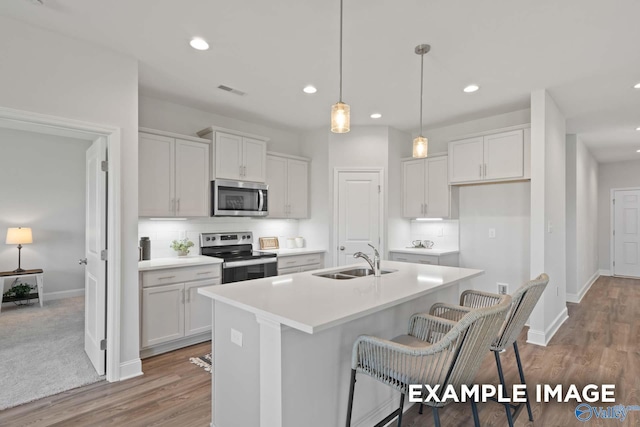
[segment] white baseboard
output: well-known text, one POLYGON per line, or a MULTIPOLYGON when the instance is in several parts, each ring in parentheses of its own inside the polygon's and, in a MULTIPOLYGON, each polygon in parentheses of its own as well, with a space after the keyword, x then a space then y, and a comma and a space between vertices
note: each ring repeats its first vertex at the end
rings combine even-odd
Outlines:
POLYGON ((580 303, 585 294, 587 293, 593 284, 598 279, 600 275, 600 271, 596 271, 593 275, 582 287, 577 294, 567 293, 566 298, 567 296, 567 302, 574 303, 580 303))
POLYGON ((606 269, 600 269, 599 271, 599 275, 602 276, 612 276, 612 274, 610 270, 606 269))
MULTIPOLYGON (((368 427, 374 425, 398 408, 400 394, 394 392, 394 396, 389 400, 375 409, 375 410, 367 414, 362 418, 351 423, 355 427, 368 427)), ((405 397, 405 403, 403 409, 403 413, 406 413, 415 403, 409 403, 407 395, 405 397)), ((394 426, 397 422, 397 418, 395 420, 388 424, 394 426)))
POLYGON ((49 301, 62 299, 75 297, 84 296, 85 292, 84 288, 78 289, 63 291, 51 292, 45 292, 43 296, 44 302, 49 301))
POLYGON ((546 329, 545 331, 538 331, 529 329, 527 337, 527 343, 542 346, 547 346, 548 343, 555 334, 560 327, 568 318, 568 311, 566 306, 546 329))
POLYGON ((120 381, 122 381, 139 376, 143 375, 141 361, 142 360, 138 358, 120 364, 120 381))

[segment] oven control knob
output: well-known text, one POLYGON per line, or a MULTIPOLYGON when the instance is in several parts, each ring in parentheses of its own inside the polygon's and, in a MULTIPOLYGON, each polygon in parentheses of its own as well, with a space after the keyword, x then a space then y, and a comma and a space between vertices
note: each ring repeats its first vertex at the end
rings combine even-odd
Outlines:
POLYGON ((212 239, 210 237, 206 237, 206 241, 210 241, 212 239))
POLYGON ((247 239, 248 239, 251 237, 248 235, 244 237, 247 239))
POLYGON ((216 237, 212 237, 211 240, 214 241, 216 240, 216 237))

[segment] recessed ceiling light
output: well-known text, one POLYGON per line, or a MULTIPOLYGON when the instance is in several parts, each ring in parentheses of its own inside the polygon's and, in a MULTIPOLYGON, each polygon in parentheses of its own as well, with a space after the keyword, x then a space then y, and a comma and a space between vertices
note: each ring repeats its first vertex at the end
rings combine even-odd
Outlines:
POLYGON ((638 83, 634 85, 635 90, 636 89, 640 89, 640 83, 638 83))
POLYGON ((638 152, 639 153, 640 153, 640 149, 636 151, 638 152))
POLYGON ((313 94, 317 92, 317 88, 311 85, 308 85, 303 88, 303 91, 308 94, 313 94))
POLYGON ((640 127, 637 127, 636 130, 639 131, 640 131, 640 127))
POLYGON ((209 49, 209 45, 205 40, 195 37, 197 38, 193 38, 190 42, 191 47, 197 50, 201 50, 202 51, 207 50, 209 49))
POLYGON ((378 119, 382 117, 382 114, 380 113, 374 113, 369 116, 373 119, 378 119))
POLYGON ((466 93, 471 93, 476 91, 479 90, 479 86, 476 84, 471 84, 467 86, 462 90, 466 93))

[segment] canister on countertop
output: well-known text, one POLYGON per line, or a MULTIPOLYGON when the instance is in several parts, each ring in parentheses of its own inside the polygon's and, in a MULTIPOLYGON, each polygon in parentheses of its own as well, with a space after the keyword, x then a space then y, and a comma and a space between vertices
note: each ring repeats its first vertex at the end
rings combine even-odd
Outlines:
POLYGON ((151 250, 149 237, 141 237, 139 244, 139 245, 141 249, 141 260, 150 260, 151 250))

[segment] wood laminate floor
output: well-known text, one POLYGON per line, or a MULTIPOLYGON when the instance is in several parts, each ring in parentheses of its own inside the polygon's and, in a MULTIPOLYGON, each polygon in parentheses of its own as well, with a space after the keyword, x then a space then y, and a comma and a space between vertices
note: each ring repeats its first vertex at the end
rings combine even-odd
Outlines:
MULTIPOLYGON (((524 331, 519 340, 519 345, 531 393, 535 384, 616 384, 617 404, 640 405, 640 280, 600 277, 580 304, 568 304, 569 317, 546 348, 527 344, 524 331)), ((144 376, 118 383, 101 382, 0 412, 0 426, 151 426, 206 427, 210 421, 210 374, 188 362, 188 357, 208 353, 211 343, 206 343, 147 359, 143 363, 144 376)), ((583 423, 574 417, 575 403, 533 403, 534 423, 529 422, 524 410, 516 421, 516 426, 583 426, 640 426, 640 412, 631 412, 625 421, 592 419, 583 423)), ((453 404, 440 410, 442 427, 473 426, 469 404, 453 404)), ((503 407, 495 403, 479 404, 481 426, 507 426, 503 407)), ((431 410, 426 407, 423 415, 419 415, 415 405, 406 412, 403 421, 403 427, 425 427, 434 425, 431 410)), ((493 356, 488 354, 476 382, 496 384, 498 380, 493 356)), ((518 377, 513 351, 509 349, 502 357, 507 383, 512 384, 518 377)))

